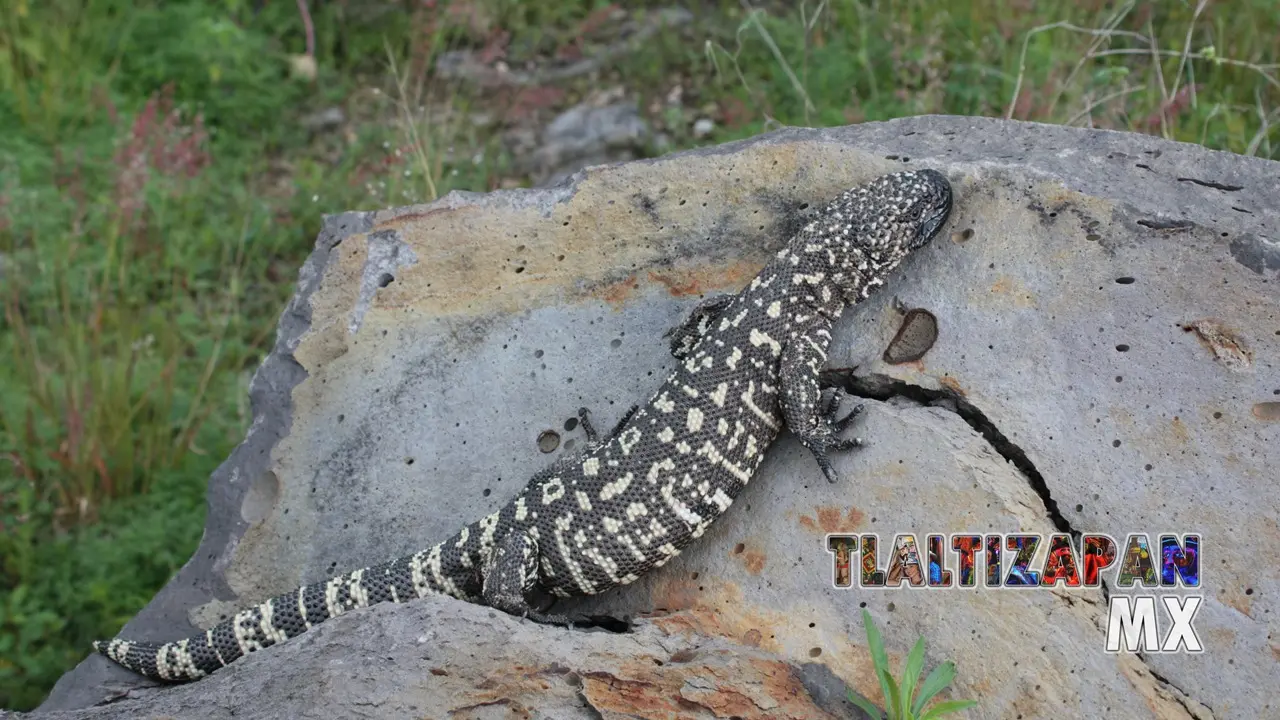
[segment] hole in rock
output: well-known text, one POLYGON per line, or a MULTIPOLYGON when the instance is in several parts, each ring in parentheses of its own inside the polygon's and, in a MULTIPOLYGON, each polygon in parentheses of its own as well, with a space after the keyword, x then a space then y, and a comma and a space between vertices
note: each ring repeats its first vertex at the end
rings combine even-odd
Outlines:
POLYGON ((537 437, 537 445, 540 451, 544 453, 550 453, 556 450, 559 446, 560 442, 560 438, 559 434, 551 430, 545 430, 537 437))

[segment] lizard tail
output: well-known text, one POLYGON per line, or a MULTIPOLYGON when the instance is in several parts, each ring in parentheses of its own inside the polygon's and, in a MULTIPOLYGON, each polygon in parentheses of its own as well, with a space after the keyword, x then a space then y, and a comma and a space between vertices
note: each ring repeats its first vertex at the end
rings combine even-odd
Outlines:
POLYGON ((96 651, 128 669, 151 678, 172 682, 186 682, 199 679, 249 653, 266 648, 301 634, 316 624, 349 611, 388 601, 402 602, 435 594, 445 594, 462 599, 471 599, 474 589, 459 581, 463 575, 456 566, 456 554, 447 552, 447 542, 385 563, 336 576, 326 581, 303 586, 241 611, 204 632, 181 640, 162 644, 122 640, 94 641, 93 646, 96 651))

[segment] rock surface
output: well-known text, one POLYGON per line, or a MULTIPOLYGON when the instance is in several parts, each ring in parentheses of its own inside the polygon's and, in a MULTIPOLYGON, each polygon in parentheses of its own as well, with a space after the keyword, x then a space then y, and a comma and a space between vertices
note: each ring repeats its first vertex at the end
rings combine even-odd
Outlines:
MULTIPOLYGON (((627 636, 543 628, 446 599, 353 613, 186 688, 132 689, 129 699, 67 717, 177 715, 447 717, 440 700, 474 705, 470 717, 508 717, 516 706, 484 705, 509 686, 530 717, 574 717, 591 703, 602 717, 675 717, 670 708, 635 709, 655 696, 727 716, 796 717, 853 716, 841 703, 847 686, 879 701, 858 612, 865 602, 897 663, 920 633, 928 639, 928 666, 955 659, 959 675, 952 695, 982 699, 970 717, 1274 718, 1280 670, 1276 625, 1280 444, 1280 292, 1280 164, 1134 135, 972 118, 922 117, 827 130, 788 129, 739 143, 577 173, 566 184, 543 190, 450 195, 431 205, 329 217, 281 323, 276 345, 250 386, 255 419, 247 439, 211 478, 207 532, 193 559, 122 632, 130 639, 162 641, 185 636, 250 602, 432 543, 504 502, 536 469, 583 439, 569 419, 587 405, 605 428, 658 385, 672 362, 660 337, 703 293, 737 290, 815 206, 849 186, 890 170, 933 166, 952 177, 957 207, 943 235, 904 266, 882 291, 840 321, 830 363, 868 406, 854 430, 869 446, 835 460, 844 482, 828 485, 806 451, 785 434, 730 512, 684 555, 633 586, 578 604, 574 610, 652 617, 627 636), (1201 531, 1205 539, 1204 605, 1195 622, 1206 651, 1197 655, 1105 655, 1105 598, 1100 590, 835 589, 825 533, 878 532, 885 544, 897 533, 1040 531, 1063 529, 1110 534, 1201 531), (882 356, 903 320, 894 298, 937 318, 937 341, 917 362, 889 365, 882 356), (661 654, 689 649, 710 675, 680 675, 661 654), (597 677, 586 666, 594 657, 610 657, 597 677), (499 660, 514 648, 522 668, 499 660)), ((143 681, 92 655, 61 680, 42 710, 83 708, 143 681)))
POLYGON ((91 718, 98 720, 178 717, 292 719, 299 718, 415 718, 585 720, 643 717, 715 718, 733 716, 749 720, 832 720, 859 716, 853 704, 824 690, 831 675, 815 664, 802 669, 757 646, 728 638, 706 638, 691 630, 698 612, 683 612, 643 624, 626 634, 592 631, 548 633, 542 628, 485 607, 433 598, 407 607, 376 606, 360 617, 342 616, 276 648, 280 653, 257 653, 197 683, 173 687, 138 689, 94 709, 48 713, 49 718, 91 718))

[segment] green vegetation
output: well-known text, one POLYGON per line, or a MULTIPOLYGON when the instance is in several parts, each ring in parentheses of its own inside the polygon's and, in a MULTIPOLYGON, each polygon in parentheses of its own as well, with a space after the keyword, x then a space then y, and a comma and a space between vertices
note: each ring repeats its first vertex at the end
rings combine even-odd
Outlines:
MULTIPOLYGON (((929 673, 923 684, 917 685, 923 668, 925 645, 924 637, 920 637, 908 655, 901 679, 895 681, 880 634, 867 610, 863 609, 862 614, 870 651, 877 677, 885 700, 888 720, 930 720, 978 705, 974 700, 944 700, 926 708, 930 701, 952 683, 956 672, 954 663, 946 661, 929 673)), ((873 703, 849 690, 849 700, 870 716, 878 720, 885 716, 873 703)))
POLYGON ((242 0, 10 0, 0 4, 0 306, 0 626, 0 707, 31 708, 61 674, 86 655, 90 639, 111 637, 187 559, 201 536, 206 478, 242 438, 249 421, 246 383, 274 337, 276 320, 325 213, 426 202, 455 188, 483 191, 526 184, 503 145, 504 130, 535 126, 603 88, 621 87, 677 148, 753 135, 775 124, 836 125, 924 113, 989 115, 1141 131, 1227 150, 1273 157, 1280 84, 1275 80, 1280 12, 1271 0, 1135 3, 975 0, 967 5, 843 0, 756 4, 711 0, 687 5, 697 19, 659 34, 598 72, 547 86, 486 88, 435 72, 445 50, 471 50, 481 62, 519 67, 588 56, 617 39, 617 27, 641 14, 586 0, 529 3, 510 0, 355 0, 311 4, 311 37, 295 3, 242 0), (712 135, 696 140, 691 127, 702 117, 716 122, 712 135), (346 114, 335 123, 314 122, 318 112, 337 106, 346 114))

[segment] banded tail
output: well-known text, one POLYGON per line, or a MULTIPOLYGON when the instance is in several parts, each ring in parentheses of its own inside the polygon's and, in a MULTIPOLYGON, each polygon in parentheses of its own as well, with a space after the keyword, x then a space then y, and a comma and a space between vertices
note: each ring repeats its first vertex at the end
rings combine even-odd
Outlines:
POLYGON ((416 553, 298 588, 241 611, 205 632, 182 640, 161 644, 122 640, 94 641, 93 646, 96 651, 126 668, 151 678, 172 682, 186 682, 199 679, 251 652, 271 646, 302 634, 315 625, 349 611, 388 601, 397 603, 433 595, 443 594, 474 601, 475 588, 463 579, 471 573, 446 546, 457 541, 456 537, 416 553))

